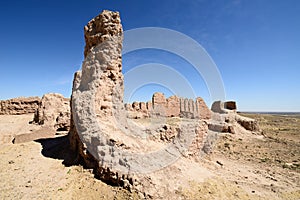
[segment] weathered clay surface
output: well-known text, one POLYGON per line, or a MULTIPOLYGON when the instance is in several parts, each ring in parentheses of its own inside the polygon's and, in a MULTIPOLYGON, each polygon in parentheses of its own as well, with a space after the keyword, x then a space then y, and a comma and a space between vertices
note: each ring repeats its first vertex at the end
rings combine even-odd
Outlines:
POLYGON ((236 102, 232 101, 225 102, 217 101, 212 104, 212 106, 213 116, 211 121, 209 123, 209 129, 214 131, 223 132, 235 133, 238 126, 240 126, 249 131, 256 132, 260 132, 260 129, 258 124, 256 120, 238 115, 239 114, 235 111, 237 110, 236 102))
POLYGON ((45 94, 42 98, 37 110, 36 111, 34 117, 34 122, 40 125, 56 130, 63 130, 68 131, 70 128, 70 99, 66 98, 62 95, 57 93, 48 93, 50 94, 45 94))
POLYGON ((166 114, 166 109, 167 103, 166 99, 163 93, 162 93, 156 92, 158 93, 153 94, 152 100, 153 110, 154 114, 160 116, 166 116, 167 112, 166 114))
POLYGON ((113 159, 108 152, 110 147, 115 143, 116 139, 102 138, 101 135, 112 132, 111 128, 116 126, 113 116, 119 117, 119 113, 113 113, 113 110, 121 111, 124 110, 123 99, 123 81, 121 56, 123 33, 118 12, 103 11, 100 15, 91 20, 85 28, 85 38, 86 42, 85 53, 85 61, 82 66, 82 70, 76 73, 74 77, 71 106, 72 112, 71 130, 70 133, 71 146, 85 162, 89 167, 97 168, 97 172, 101 179, 112 182, 114 184, 123 184, 125 178, 116 176, 116 172, 114 172, 106 166, 101 165, 100 160, 103 164, 108 159, 113 159), (87 151, 87 146, 95 146, 93 142, 101 144, 105 147, 99 153, 97 149, 87 151), (98 154, 103 157, 98 157, 98 154))
POLYGON ((171 117, 181 116, 180 115, 180 101, 179 97, 175 96, 172 96, 166 99, 166 116, 171 117))
POLYGON ((198 111, 199 117, 201 119, 211 119, 211 111, 207 106, 203 99, 201 97, 197 97, 199 98, 196 98, 196 107, 198 111))
POLYGON ((41 100, 39 97, 18 97, 20 98, 15 98, 7 100, 4 100, 0 101, 0 115, 19 115, 23 114, 34 113, 38 107, 41 100))
POLYGON ((220 101, 217 101, 213 102, 213 103, 211 107, 211 109, 213 112, 221 114, 226 113, 229 111, 225 109, 224 106, 224 102, 220 101))
POLYGON ((246 117, 240 116, 241 115, 236 115, 235 118, 236 121, 243 127, 247 130, 254 131, 260 131, 259 125, 258 124, 256 120, 246 117))
POLYGON ((122 28, 120 21, 119 13, 117 12, 103 11, 100 15, 91 20, 84 28, 84 32, 85 40, 86 45, 84 51, 84 56, 87 57, 87 54, 95 47, 99 44, 104 42, 108 40, 111 36, 116 36, 119 35, 120 37, 123 31, 122 28))

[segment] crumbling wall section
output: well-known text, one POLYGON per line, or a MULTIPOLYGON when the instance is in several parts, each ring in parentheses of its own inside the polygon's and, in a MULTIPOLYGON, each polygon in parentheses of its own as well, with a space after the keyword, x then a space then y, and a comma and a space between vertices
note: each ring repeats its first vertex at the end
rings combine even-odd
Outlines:
POLYGON ((35 113, 35 112, 39 105, 41 100, 39 97, 18 97, 20 98, 15 98, 7 100, 4 100, 0 101, 0 115, 19 115, 24 114, 35 113))
POLYGON ((70 128, 70 99, 66 98, 62 95, 57 93, 50 93, 43 95, 43 96, 39 105, 35 113, 33 121, 37 124, 56 130, 63 130, 68 131, 70 128))
POLYGON ((134 102, 131 104, 126 104, 125 107, 128 113, 128 117, 136 119, 143 118, 155 117, 159 116, 164 117, 178 117, 192 119, 200 119, 207 120, 211 118, 211 112, 202 98, 198 97, 195 100, 186 98, 181 98, 177 96, 172 96, 168 98, 165 98, 164 94, 158 92, 153 94, 152 101, 147 103, 141 102, 134 102))

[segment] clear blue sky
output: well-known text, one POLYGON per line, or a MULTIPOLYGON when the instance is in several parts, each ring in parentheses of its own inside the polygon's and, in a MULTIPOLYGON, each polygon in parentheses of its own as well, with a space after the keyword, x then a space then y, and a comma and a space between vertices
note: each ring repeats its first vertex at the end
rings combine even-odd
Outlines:
MULTIPOLYGON (((45 93, 52 92, 57 92, 70 97, 73 73, 79 69, 83 60, 83 51, 84 45, 83 28, 86 23, 104 9, 120 11, 124 30, 148 26, 169 28, 183 33, 194 39, 204 47, 218 67, 224 82, 227 100, 237 100, 240 111, 300 111, 300 1, 258 0, 232 1, 188 0, 97 0, 78 1, 48 0, 21 0, 17 1, 0 1, 0 22, 1 26, 0 39, 0 65, 1 69, 0 80, 0 100, 20 96, 41 96, 45 93)), ((124 56, 124 71, 128 70, 134 65, 146 62, 158 62, 170 65, 183 71, 188 64, 178 58, 175 62, 167 52, 150 51, 138 52, 124 56)), ((205 83, 200 79, 197 88, 197 95, 203 96, 209 105, 211 104, 205 83)), ((161 90, 160 86, 154 85, 153 88, 146 86, 143 91, 161 90)), ((195 79, 191 70, 187 75, 191 80, 195 79)), ((138 91, 135 98, 141 98, 138 91)))

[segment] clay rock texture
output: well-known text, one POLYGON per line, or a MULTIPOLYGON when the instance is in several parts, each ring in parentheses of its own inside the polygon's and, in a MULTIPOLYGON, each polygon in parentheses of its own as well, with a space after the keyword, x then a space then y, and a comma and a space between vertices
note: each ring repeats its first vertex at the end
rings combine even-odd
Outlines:
POLYGON ((38 107, 41 100, 39 97, 18 97, 20 98, 15 98, 7 100, 4 100, 0 101, 0 115, 18 115, 25 114, 34 113, 38 107))
POLYGON ((229 112, 224 108, 224 102, 220 101, 217 101, 213 102, 213 103, 211 107, 211 109, 213 112, 221 114, 229 112))
POLYGON ((212 110, 213 111, 212 118, 212 119, 209 123, 209 129, 213 131, 222 132, 236 133, 236 129, 240 128, 241 126, 243 129, 256 133, 262 132, 257 121, 253 119, 241 116, 237 113, 237 106, 235 101, 229 101, 225 102, 219 101, 215 101, 212 105, 211 111, 212 110))
POLYGON ((197 97, 195 100, 173 96, 166 98, 163 93, 158 92, 153 94, 152 101, 147 103, 141 102, 134 102, 131 104, 125 104, 125 108, 128 113, 128 117, 134 119, 154 117, 160 116, 163 117, 178 117, 190 119, 198 119, 209 120, 211 117, 211 110, 207 106, 203 99, 201 97, 197 97))
POLYGON ((154 93, 152 99, 153 110, 155 115, 157 115, 166 116, 166 112, 167 102, 165 97, 163 93, 162 93, 156 92, 158 93, 154 93))
POLYGON ((57 93, 48 93, 50 94, 45 94, 42 98, 40 103, 35 113, 34 118, 34 122, 40 125, 56 130, 63 130, 68 131, 70 128, 70 99, 66 98, 62 95, 57 93))
POLYGON ((166 116, 171 117, 180 116, 180 98, 176 96, 172 96, 166 99, 166 116))
POLYGON ((119 14, 118 12, 113 12, 105 10, 101 13, 101 14, 90 21, 84 28, 84 33, 85 41, 86 45, 84 51, 84 56, 87 57, 87 55, 93 48, 107 40, 113 36, 121 36, 123 32, 119 14))
POLYGON ((253 119, 247 117, 239 116, 241 115, 236 115, 235 118, 236 121, 243 127, 247 130, 259 132, 260 130, 260 128, 257 121, 253 119))
MULTIPOLYGON (((108 129, 114 127, 113 115, 118 118, 124 109, 123 98, 123 81, 121 53, 122 49, 123 33, 119 13, 105 10, 99 15, 90 21, 84 29, 86 45, 84 53, 85 60, 82 66, 82 70, 75 73, 72 92, 71 103, 72 117, 71 123, 70 140, 73 150, 79 153, 79 155, 85 162, 89 166, 98 168, 99 172, 104 180, 112 177, 107 174, 108 178, 103 177, 107 172, 105 166, 100 167, 98 162, 102 159, 98 157, 98 149, 93 149, 86 150, 87 146, 95 146, 95 144, 100 144, 105 147, 114 144, 108 139, 102 138, 101 135, 113 131, 108 129), (114 109, 121 113, 113 113, 114 109), (96 158, 98 161, 90 162, 96 158)), ((104 152, 100 154, 107 159, 109 152, 104 152)), ((115 181, 118 182, 121 177, 117 177, 115 181)))
POLYGON ((200 119, 211 119, 211 111, 208 107, 204 101, 201 97, 197 97, 196 100, 195 105, 200 119))
POLYGON ((235 112, 237 110, 237 106, 235 101, 228 101, 224 102, 220 101, 215 101, 212 105, 211 109, 213 112, 222 114, 223 113, 235 112))
POLYGON ((121 52, 122 48, 123 35, 123 31, 120 19, 119 13, 104 10, 101 14, 90 21, 84 28, 86 45, 84 53, 86 61, 82 67, 81 81, 79 90, 84 89, 81 87, 86 87, 90 83, 95 80, 96 96, 94 101, 96 104, 96 113, 100 116, 112 116, 112 103, 118 104, 123 103, 123 81, 121 52), (91 69, 98 70, 94 75, 96 76, 91 79, 91 69))

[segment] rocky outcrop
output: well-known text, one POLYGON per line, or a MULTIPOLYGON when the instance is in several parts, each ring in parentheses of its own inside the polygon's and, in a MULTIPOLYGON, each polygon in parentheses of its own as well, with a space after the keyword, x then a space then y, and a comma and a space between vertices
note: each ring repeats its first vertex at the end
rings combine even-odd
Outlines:
POLYGON ((20 98, 15 98, 7 100, 0 101, 0 115, 18 115, 25 114, 34 113, 38 107, 41 100, 39 97, 18 97, 20 98))
POLYGON ((70 99, 66 98, 62 95, 57 93, 48 93, 50 94, 45 94, 42 98, 40 103, 35 113, 33 121, 38 124, 56 130, 63 130, 68 131, 70 128, 70 99))
POLYGON ((128 113, 128 117, 134 119, 154 117, 178 117, 190 119, 202 119, 207 120, 211 118, 211 112, 207 106, 202 98, 197 97, 195 101, 191 99, 176 97, 178 96, 172 96, 168 98, 165 98, 164 94, 158 92, 153 95, 151 102, 143 103, 145 102, 134 102, 131 104, 126 104, 125 107, 128 113))

